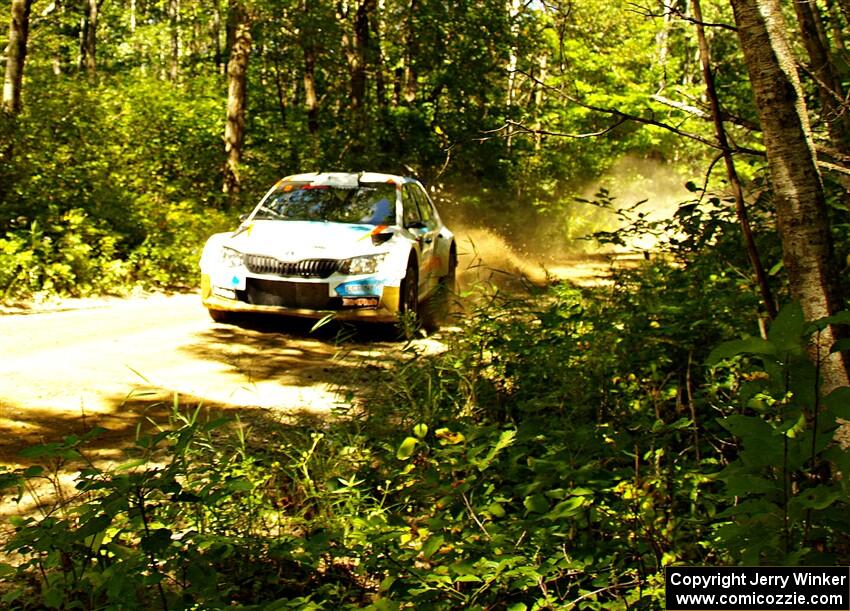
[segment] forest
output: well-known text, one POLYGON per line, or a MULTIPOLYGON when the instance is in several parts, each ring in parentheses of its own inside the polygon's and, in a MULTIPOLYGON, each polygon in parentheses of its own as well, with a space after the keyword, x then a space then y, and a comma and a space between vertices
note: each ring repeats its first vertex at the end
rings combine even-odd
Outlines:
POLYGON ((0 467, 0 502, 13 505, 37 480, 56 481, 61 466, 77 464, 74 496, 40 515, 15 514, 0 552, 0 606, 12 609, 599 609, 664 609, 664 567, 676 565, 827 566, 850 564, 850 275, 850 0, 133 0, 11 0, 2 10, 4 84, 0 117, 0 303, 37 303, 56 296, 127 295, 134 291, 197 291, 200 250, 210 233, 230 230, 276 180, 295 172, 372 170, 419 177, 453 229, 487 229, 527 259, 553 264, 562 256, 642 248, 639 266, 614 266, 604 281, 586 287, 563 281, 470 284, 459 289, 445 351, 427 356, 410 343, 381 370, 366 399, 339 410, 330 422, 222 419, 175 399, 170 422, 139 436, 114 465, 91 461, 85 448, 101 429, 24 449, 29 468, 0 467))

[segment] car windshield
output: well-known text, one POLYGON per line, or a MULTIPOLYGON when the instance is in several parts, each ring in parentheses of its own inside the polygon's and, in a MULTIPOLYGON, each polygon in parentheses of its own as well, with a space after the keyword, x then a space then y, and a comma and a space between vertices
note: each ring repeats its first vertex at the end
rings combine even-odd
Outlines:
POLYGON ((379 225, 395 225, 396 186, 389 183, 364 183, 354 188, 344 188, 333 186, 292 183, 284 183, 275 190, 255 213, 254 218, 259 220, 266 219, 297 221, 320 221, 341 223, 379 225))

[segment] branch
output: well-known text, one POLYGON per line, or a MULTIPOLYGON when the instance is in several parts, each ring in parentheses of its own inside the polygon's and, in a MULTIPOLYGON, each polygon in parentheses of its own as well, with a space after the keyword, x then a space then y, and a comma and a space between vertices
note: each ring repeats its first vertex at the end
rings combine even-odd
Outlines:
POLYGON ((828 85, 821 79, 803 62, 798 60, 796 63, 798 68, 818 85, 822 89, 835 99, 842 108, 842 112, 850 108, 850 92, 846 97, 842 97, 841 94, 828 85))
MULTIPOLYGON (((509 119, 504 126, 492 130, 488 130, 482 133, 489 134, 498 134, 511 128, 516 128, 522 133, 543 136, 547 136, 564 137, 576 139, 583 139, 602 136, 607 134, 628 120, 625 118, 621 118, 612 125, 600 131, 580 134, 565 133, 527 127, 523 124, 509 119)), ((478 141, 484 141, 490 138, 479 138, 478 141)))
MULTIPOLYGON (((651 99, 667 106, 681 110, 697 117, 708 121, 712 120, 710 113, 704 109, 668 98, 659 94, 653 94, 651 99)), ((726 112, 722 112, 722 119, 727 122, 743 127, 752 131, 761 132, 760 126, 746 119, 730 114, 726 112)))
POLYGON ((663 18, 668 15, 675 17, 683 21, 708 28, 719 28, 734 32, 738 32, 735 26, 725 23, 714 23, 697 20, 685 14, 679 9, 661 2, 660 4, 664 7, 664 12, 660 13, 654 13, 647 7, 642 6, 634 2, 629 2, 627 6, 634 7, 629 10, 645 17, 656 18, 663 18))
POLYGON ((816 162, 818 166, 824 169, 829 171, 833 171, 845 175, 850 176, 850 168, 817 159, 816 162))
POLYGON ((718 149, 720 145, 713 141, 693 133, 682 130, 676 127, 648 117, 643 117, 626 113, 617 109, 597 106, 586 103, 560 89, 556 88, 541 81, 532 75, 522 70, 514 71, 520 74, 547 90, 555 93, 564 99, 589 110, 606 114, 618 117, 625 121, 631 121, 643 124, 652 125, 667 130, 680 136, 694 140, 712 148, 718 149))

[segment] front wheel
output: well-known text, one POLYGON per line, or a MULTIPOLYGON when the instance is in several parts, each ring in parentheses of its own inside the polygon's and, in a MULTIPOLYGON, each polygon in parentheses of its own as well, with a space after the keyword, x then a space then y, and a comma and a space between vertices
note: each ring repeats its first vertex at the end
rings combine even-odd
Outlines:
POLYGON ((451 249, 447 274, 441 278, 433 294, 422 304, 421 313, 421 320, 423 328, 429 333, 436 332, 440 327, 443 321, 448 317, 451 299, 456 290, 456 270, 457 264, 455 251, 451 249))
POLYGON ((413 337, 419 324, 419 304, 418 297, 419 293, 418 280, 418 270, 415 259, 412 256, 408 263, 404 278, 401 284, 401 288, 399 296, 399 305, 400 325, 402 333, 405 337, 409 339, 413 337))

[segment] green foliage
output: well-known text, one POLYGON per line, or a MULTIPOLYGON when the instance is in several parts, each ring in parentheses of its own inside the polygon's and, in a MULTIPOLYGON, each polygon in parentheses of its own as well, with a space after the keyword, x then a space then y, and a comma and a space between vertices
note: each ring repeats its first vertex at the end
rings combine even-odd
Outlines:
MULTIPOLYGON (((827 321, 804 322, 799 307, 786 306, 764 340, 752 335, 745 312, 756 307, 750 291, 729 288, 700 257, 672 265, 660 259, 635 270, 615 273, 612 285, 586 292, 562 284, 526 298, 486 291, 442 354, 425 358, 411 349, 365 403, 369 408, 326 425, 287 426, 259 419, 253 427, 176 413, 170 427, 136 442, 124 464, 107 469, 87 462, 77 481, 78 499, 39 520, 20 517, 7 548, 24 559, 1 570, 0 588, 12 608, 60 607, 117 608, 137 599, 139 608, 321 608, 662 608, 664 566, 671 564, 840 564, 848 562, 847 452, 835 442, 837 425, 850 419, 847 388, 820 399, 815 368, 806 358, 805 341, 827 321)), ((85 460, 84 438, 28 449, 29 460, 85 460)), ((51 477, 55 469, 2 474, 0 483, 16 496, 28 480, 51 477)))
POLYGON ((846 483, 843 477, 833 477, 833 470, 845 474, 848 466, 845 450, 831 444, 839 419, 846 420, 850 413, 847 402, 847 388, 841 388, 822 398, 818 392, 817 370, 805 351, 809 335, 817 332, 818 324, 806 325, 799 305, 790 305, 783 309, 771 327, 768 339, 752 338, 727 342, 713 350, 707 361, 710 366, 745 359, 735 367, 742 381, 738 395, 741 411, 721 419, 718 423, 735 436, 738 446, 738 457, 713 477, 725 485, 725 496, 737 498, 739 502, 717 515, 721 520, 715 527, 715 544, 735 560, 745 564, 759 563, 810 564, 834 561, 837 550, 846 553, 846 483))
POLYGON ((18 119, 11 163, 0 171, 0 183, 8 188, 0 206, 0 227, 6 227, 0 242, 0 289, 4 298, 27 296, 39 291, 75 295, 123 290, 137 284, 166 288, 185 286, 195 281, 196 265, 203 242, 210 233, 228 226, 226 217, 218 210, 215 196, 217 174, 210 171, 220 156, 207 145, 220 129, 217 106, 187 101, 179 90, 163 91, 146 83, 127 83, 117 79, 93 88, 67 80, 41 97, 38 107, 31 107, 18 119))

